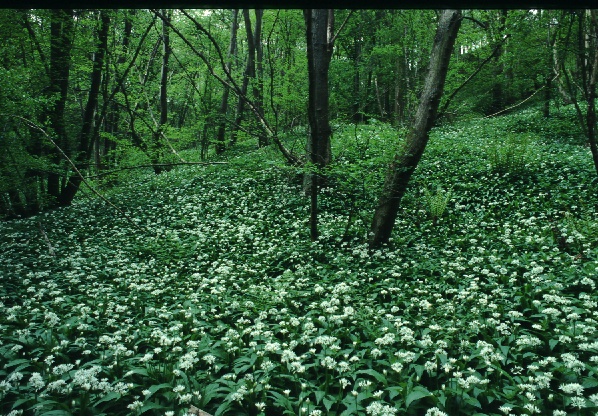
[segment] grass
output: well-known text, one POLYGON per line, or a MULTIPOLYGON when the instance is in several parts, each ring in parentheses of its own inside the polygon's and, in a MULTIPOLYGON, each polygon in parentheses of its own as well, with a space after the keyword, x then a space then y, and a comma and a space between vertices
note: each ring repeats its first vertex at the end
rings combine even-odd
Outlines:
POLYGON ((107 197, 127 211, 140 230, 100 201, 82 194, 72 207, 21 220, 0 223, 0 277, 0 410, 3 414, 86 415, 182 415, 192 405, 216 415, 501 415, 505 414, 584 415, 598 412, 598 297, 595 291, 597 270, 596 187, 589 150, 567 138, 542 134, 535 113, 530 110, 501 118, 436 128, 401 210, 390 245, 371 253, 364 242, 385 168, 402 134, 385 125, 337 126, 334 140, 335 164, 330 168, 331 186, 321 193, 320 242, 309 243, 308 202, 302 195, 298 169, 283 166, 272 149, 232 155, 228 165, 179 167, 159 176, 137 172, 134 179, 106 192, 107 197), (490 155, 505 144, 503 132, 523 123, 531 132, 524 161, 513 175, 507 167, 496 170, 490 155), (451 189, 442 217, 430 215, 422 189, 451 189))

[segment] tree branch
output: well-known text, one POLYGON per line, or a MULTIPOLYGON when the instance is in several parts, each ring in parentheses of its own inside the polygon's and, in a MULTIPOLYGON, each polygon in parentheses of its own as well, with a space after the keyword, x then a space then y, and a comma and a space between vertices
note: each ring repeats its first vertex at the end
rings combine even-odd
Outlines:
POLYGON ((47 133, 45 130, 30 120, 24 117, 12 114, 0 114, 1 115, 16 118, 22 121, 30 127, 39 131, 44 135, 69 163, 77 175, 88 188, 96 195, 110 206, 120 213, 126 220, 139 230, 145 232, 149 232, 149 230, 140 226, 134 222, 128 214, 114 204, 92 187, 73 162, 68 156, 47 133))
POLYGON ((454 97, 466 84, 478 74, 481 70, 496 54, 499 51, 503 44, 509 36, 503 38, 501 42, 497 45, 493 51, 478 67, 458 88, 453 91, 438 114, 437 119, 439 119, 444 116, 449 105, 454 97))

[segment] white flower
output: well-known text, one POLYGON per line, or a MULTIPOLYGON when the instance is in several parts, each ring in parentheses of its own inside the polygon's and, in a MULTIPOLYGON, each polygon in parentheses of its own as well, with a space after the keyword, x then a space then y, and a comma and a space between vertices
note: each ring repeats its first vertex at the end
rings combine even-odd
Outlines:
POLYGON ((568 394, 574 394, 578 396, 581 396, 583 392, 584 388, 583 386, 577 383, 569 383, 567 384, 562 384, 559 388, 568 394))
POLYGON ((396 414, 397 410, 388 405, 384 405, 379 402, 373 402, 366 408, 366 412, 368 415, 379 416, 392 416, 396 414))
POLYGON ((45 382, 43 380, 42 376, 37 372, 33 372, 29 380, 29 385, 30 385, 37 391, 41 390, 45 386, 45 382))
POLYGON ((144 404, 140 401, 137 400, 127 406, 127 408, 128 408, 134 411, 142 407, 143 405, 144 404))
POLYGON ((448 416, 447 413, 441 411, 436 407, 428 409, 428 410, 425 415, 428 416, 448 416))

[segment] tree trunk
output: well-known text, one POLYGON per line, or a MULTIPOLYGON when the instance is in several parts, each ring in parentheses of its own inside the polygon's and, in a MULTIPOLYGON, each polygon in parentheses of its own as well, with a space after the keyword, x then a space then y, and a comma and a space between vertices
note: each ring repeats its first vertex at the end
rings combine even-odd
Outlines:
MULTIPOLYGON (((503 57, 506 51, 506 47, 497 40, 498 45, 500 45, 500 49, 496 55, 495 67, 493 72, 494 82, 492 89, 492 98, 489 111, 489 114, 493 114, 503 109, 505 102, 506 104, 505 93, 503 86, 503 79, 505 71, 505 67, 503 57)), ((502 37, 505 29, 508 10, 502 10, 500 18, 500 24, 497 36, 502 37)))
POLYGON ((247 61, 242 84, 240 97, 238 102, 235 120, 231 134, 231 144, 235 144, 237 140, 237 136, 243 117, 245 106, 245 101, 244 97, 246 97, 250 78, 255 78, 255 43, 248 9, 243 9, 243 13, 245 24, 247 37, 248 49, 247 61))
MULTIPOLYGON (((223 93, 219 112, 221 119, 218 126, 216 141, 216 151, 219 155, 225 151, 225 140, 226 120, 226 116, 228 109, 228 101, 230 89, 225 86, 223 93)), ((238 17, 239 9, 233 9, 232 14, 231 35, 228 53, 228 61, 226 65, 229 71, 231 70, 233 57, 236 55, 236 49, 238 25, 238 17)))
POLYGON ((597 121, 595 104, 597 96, 596 87, 598 75, 598 9, 594 9, 590 11, 591 22, 588 37, 593 40, 593 44, 588 45, 588 66, 587 70, 588 74, 587 95, 588 106, 586 119, 588 140, 592 155, 595 169, 598 176, 598 158, 597 129, 597 121))
POLYGON ((153 140, 151 154, 151 160, 156 174, 159 174, 165 169, 160 165, 164 155, 164 142, 163 137, 164 133, 164 129, 168 121, 168 83, 169 61, 171 53, 169 30, 168 23, 171 17, 171 11, 163 10, 162 12, 168 22, 163 21, 162 28, 162 42, 163 48, 160 85, 160 96, 159 100, 160 106, 160 116, 157 128, 153 135, 153 140))
POLYGON ((333 50, 334 11, 330 9, 306 9, 304 13, 306 24, 309 88, 308 107, 308 114, 310 130, 310 137, 307 143, 307 160, 312 163, 314 169, 310 172, 306 173, 304 183, 306 194, 310 195, 310 234, 312 241, 318 240, 317 221, 318 210, 317 206, 318 186, 321 181, 320 174, 322 169, 328 165, 331 159, 331 145, 330 141, 331 129, 329 122, 329 99, 328 72, 333 50))
MULTIPOLYGON (((263 9, 256 9, 255 11, 256 23, 255 21, 254 41, 256 56, 256 68, 255 79, 253 85, 253 97, 255 106, 261 118, 264 118, 264 75, 263 60, 264 56, 262 41, 262 27, 263 9)), ((258 147, 263 147, 269 144, 268 138, 261 129, 258 135, 258 147)))
MULTIPOLYGON (((92 149, 95 117, 98 104, 105 55, 107 50, 107 44, 110 20, 109 13, 111 12, 103 9, 100 13, 100 26, 98 36, 98 46, 93 56, 93 67, 91 77, 91 83, 86 104, 81 131, 79 136, 78 153, 77 161, 79 166, 83 163, 87 163, 90 158, 92 149)), ((73 175, 69 179, 60 196, 60 205, 70 205, 79 188, 82 178, 77 175, 73 175)))
MULTIPOLYGON (((69 154, 68 143, 64 120, 69 81, 71 61, 71 48, 73 43, 74 31, 73 10, 66 10, 60 9, 51 11, 50 40, 50 80, 49 93, 51 98, 56 100, 50 110, 48 116, 50 124, 56 138, 56 143, 69 154)), ((61 191, 60 186, 60 175, 56 172, 50 172, 48 176, 48 194, 54 199, 53 204, 59 204, 61 191)), ((60 161, 61 157, 57 149, 51 149, 50 154, 50 160, 57 165, 60 161)))
POLYGON ((429 132, 434 124, 454 44, 461 22, 461 13, 457 10, 444 10, 440 18, 431 53, 429 68, 413 126, 407 138, 404 146, 400 154, 396 154, 388 172, 378 206, 374 214, 369 237, 369 244, 371 248, 375 248, 389 241, 399 209, 401 200, 407 189, 408 183, 420 160, 429 139, 429 132))

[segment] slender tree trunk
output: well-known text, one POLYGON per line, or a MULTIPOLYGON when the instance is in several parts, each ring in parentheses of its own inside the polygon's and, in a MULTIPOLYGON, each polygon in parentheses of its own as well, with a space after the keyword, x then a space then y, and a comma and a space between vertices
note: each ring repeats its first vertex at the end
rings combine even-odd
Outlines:
POLYGON ((310 137, 307 143, 307 159, 317 171, 306 173, 304 183, 306 192, 310 197, 310 233, 312 241, 318 240, 317 224, 317 199, 321 170, 329 164, 331 159, 331 145, 330 141, 331 129, 329 122, 329 97, 328 74, 334 43, 334 11, 330 9, 309 9, 304 11, 306 27, 309 85, 308 114, 310 129, 310 137))
MULTIPOLYGON (((264 118, 264 74, 263 63, 264 55, 262 41, 262 29, 263 9, 256 9, 255 11, 256 23, 255 21, 254 41, 256 56, 256 68, 255 77, 253 85, 253 93, 254 103, 258 113, 261 118, 264 118)), ((258 147, 263 147, 269 144, 268 138, 261 129, 258 135, 258 147)))
POLYGON ((591 151, 596 172, 598 176, 598 153, 597 134, 596 100, 597 96, 596 85, 598 81, 598 50, 598 9, 594 9, 589 12, 591 17, 590 24, 589 36, 592 40, 588 46, 587 50, 588 54, 588 66, 587 70, 588 74, 587 96, 588 106, 586 120, 587 125, 588 141, 591 151))
MULTIPOLYGON (((216 153, 220 154, 224 152, 226 147, 225 142, 226 116, 228 109, 228 102, 230 90, 226 85, 223 92, 219 113, 220 113, 221 120, 219 124, 216 139, 216 153)), ((232 65, 232 61, 236 53, 236 49, 238 25, 238 19, 239 9, 234 9, 232 12, 231 34, 228 53, 228 62, 225 64, 230 72, 232 65)))
MULTIPOLYGON (((108 9, 100 11, 100 26, 98 36, 98 45, 93 58, 93 67, 91 77, 91 83, 86 104, 81 131, 79 136, 78 153, 77 161, 80 167, 82 163, 86 163, 90 159, 93 141, 94 124, 100 91, 105 56, 107 49, 107 43, 110 20, 108 9)), ((70 205, 79 188, 82 178, 77 175, 73 175, 69 179, 60 196, 60 205, 70 205)))
POLYGON ((429 132, 434 124, 455 40, 461 24, 461 13, 457 10, 444 10, 440 18, 431 54, 429 69, 412 129, 400 154, 396 154, 388 172, 380 199, 374 214, 369 237, 369 244, 371 248, 375 248, 389 241, 399 209, 401 200, 405 193, 410 179, 420 160, 429 139, 429 132))
POLYGON ((231 144, 235 144, 237 140, 237 136, 243 117, 245 106, 245 102, 244 97, 247 97, 247 94, 250 78, 255 78, 255 45, 252 27, 249 13, 249 9, 243 9, 243 13, 246 30, 248 49, 247 61, 241 88, 241 95, 238 102, 235 121, 231 134, 231 144))
MULTIPOLYGON (((69 154, 71 149, 68 149, 68 142, 64 119, 68 90, 71 61, 71 50, 74 34, 73 10, 59 9, 51 11, 50 37, 50 84, 49 91, 52 99, 56 100, 50 110, 48 116, 50 124, 56 138, 56 143, 69 154)), ((60 200, 61 189, 59 173, 52 172, 48 174, 48 183, 47 187, 49 195, 54 199, 53 203, 58 204, 60 200)), ((58 164, 61 158, 57 149, 51 149, 50 158, 53 163, 58 164)))
MULTIPOLYGON (((496 58, 494 72, 494 83, 492 89, 492 100, 490 105, 489 114, 492 114, 499 111, 503 108, 506 101, 505 96, 505 92, 503 86, 504 82, 503 78, 505 73, 505 66, 502 58, 506 51, 506 47, 502 43, 498 43, 500 46, 499 52, 495 55, 496 58)), ((502 10, 500 18, 500 23, 498 36, 502 36, 505 30, 507 14, 508 10, 502 10)))
POLYGON ((164 156, 164 150, 165 146, 163 137, 164 133, 164 129, 168 121, 168 85, 169 59, 172 51, 170 45, 169 27, 168 23, 171 17, 171 12, 168 10, 161 11, 168 21, 168 22, 163 21, 162 28, 162 42, 163 48, 160 83, 160 96, 159 100, 160 108, 160 116, 157 128, 153 135, 153 140, 151 152, 151 160, 156 174, 160 174, 164 169, 161 163, 164 156))

